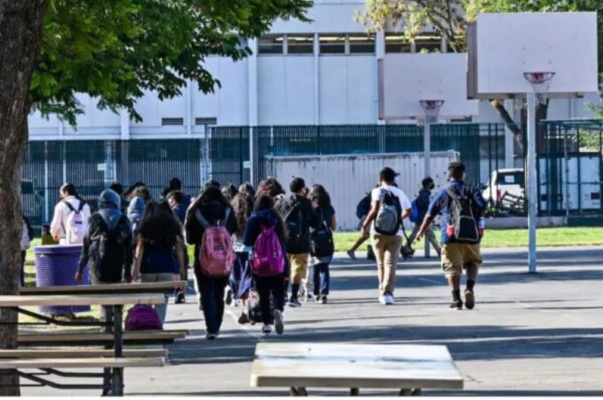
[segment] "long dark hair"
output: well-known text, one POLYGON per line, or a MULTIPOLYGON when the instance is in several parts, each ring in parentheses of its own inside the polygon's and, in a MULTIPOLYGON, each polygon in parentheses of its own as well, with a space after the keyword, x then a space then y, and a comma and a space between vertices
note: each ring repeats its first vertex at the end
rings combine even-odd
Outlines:
POLYGON ((181 235, 182 229, 182 225, 172 210, 167 202, 150 202, 147 205, 138 226, 138 235, 146 242, 153 244, 164 245, 168 246, 176 243, 177 237, 181 235))
POLYGON ((65 183, 65 184, 61 186, 60 191, 68 196, 80 197, 78 195, 78 193, 75 187, 72 183, 65 183))
POLYGON ((222 188, 222 194, 223 194, 227 201, 231 202, 238 193, 238 191, 237 187, 232 184, 230 184, 222 188))
POLYGON ((322 210, 326 210, 332 206, 331 198, 329 194, 323 186, 319 184, 315 184, 311 189, 309 195, 310 200, 317 203, 322 210))
POLYGON ((220 188, 212 185, 205 188, 199 197, 194 201, 197 206, 208 204, 212 202, 217 202, 225 208, 231 207, 228 201, 221 192, 220 188))
POLYGON ((233 199, 231 203, 236 221, 237 229, 237 234, 241 234, 244 232, 247 221, 251 215, 254 207, 253 197, 249 193, 239 192, 233 199))
POLYGON ((253 186, 248 182, 247 182, 238 187, 240 188, 238 189, 239 193, 246 193, 254 197, 256 196, 256 192, 253 186))
POLYGON ((268 195, 273 198, 277 196, 285 193, 285 191, 280 183, 274 178, 268 178, 262 181, 259 185, 256 193, 256 197, 258 198, 263 195, 268 195))
POLYGON ((266 195, 261 195, 256 198, 254 205, 254 212, 258 212, 268 210, 273 214, 277 221, 276 227, 278 231, 282 232, 285 237, 287 233, 286 227, 282 219, 279 215, 274 208, 274 201, 272 197, 265 194, 266 195))

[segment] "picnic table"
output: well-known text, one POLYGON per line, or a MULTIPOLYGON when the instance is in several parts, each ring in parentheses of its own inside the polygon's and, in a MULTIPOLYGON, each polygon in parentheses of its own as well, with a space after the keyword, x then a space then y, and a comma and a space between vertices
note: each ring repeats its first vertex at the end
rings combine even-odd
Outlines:
MULTIPOLYGON (((89 305, 108 306, 112 313, 107 316, 108 322, 87 322, 86 325, 106 326, 111 334, 113 352, 115 359, 113 363, 109 363, 105 360, 89 363, 89 366, 98 365, 111 365, 111 390, 113 395, 118 396, 123 395, 123 368, 136 364, 132 362, 123 362, 119 360, 123 357, 123 309, 124 305, 147 304, 160 304, 166 300, 162 294, 110 294, 100 295, 82 294, 60 295, 0 295, 0 312, 4 309, 12 309, 18 312, 48 323, 53 319, 22 308, 30 306, 72 306, 89 305)), ((20 372, 20 375, 39 383, 42 379, 32 374, 20 372)), ((15 363, 15 368, 25 365, 15 363)), ((51 382, 45 381, 45 383, 52 386, 51 382)), ((105 372, 105 384, 108 378, 105 372)), ((76 321, 75 325, 82 325, 76 321)), ((105 387, 104 395, 108 391, 105 387)), ((65 365, 64 360, 61 365, 65 365)))
POLYGON ((258 343, 251 373, 251 387, 289 387, 291 396, 308 396, 307 387, 332 388, 348 388, 352 396, 358 395, 361 388, 374 389, 397 389, 400 396, 413 396, 420 395, 423 389, 463 389, 463 379, 446 347, 435 345, 386 345, 323 343, 258 343))
POLYGON ((169 281, 165 282, 143 283, 124 283, 112 284, 90 285, 71 285, 59 286, 37 287, 25 287, 20 289, 20 295, 60 295, 83 294, 132 294, 151 293, 168 294, 174 292, 175 289, 186 286, 187 281, 169 281))

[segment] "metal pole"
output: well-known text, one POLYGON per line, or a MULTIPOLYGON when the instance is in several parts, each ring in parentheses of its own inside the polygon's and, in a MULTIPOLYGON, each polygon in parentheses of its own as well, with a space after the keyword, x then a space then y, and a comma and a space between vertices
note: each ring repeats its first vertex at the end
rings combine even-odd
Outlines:
POLYGON ((48 148, 48 141, 45 141, 44 144, 44 222, 48 222, 50 213, 49 192, 49 165, 48 159, 49 155, 48 148))
POLYGON ((529 268, 529 273, 536 273, 537 267, 536 238, 536 213, 537 191, 536 156, 536 116, 535 93, 527 93, 527 118, 528 122, 527 151, 528 179, 528 217, 529 239, 529 254, 528 258, 529 268))
MULTIPOLYGON (((431 122, 428 116, 426 116, 424 128, 424 176, 426 177, 430 176, 430 158, 431 148, 430 144, 431 128, 431 122)), ((425 257, 428 258, 430 257, 430 245, 429 240, 424 240, 424 245, 425 257)))
POLYGON ((564 131, 564 166, 565 172, 564 177, 565 189, 565 193, 564 197, 565 203, 566 219, 569 218, 570 203, 569 192, 570 194, 569 185, 569 167, 568 150, 567 145, 568 147, 568 131, 567 127, 563 127, 564 131))

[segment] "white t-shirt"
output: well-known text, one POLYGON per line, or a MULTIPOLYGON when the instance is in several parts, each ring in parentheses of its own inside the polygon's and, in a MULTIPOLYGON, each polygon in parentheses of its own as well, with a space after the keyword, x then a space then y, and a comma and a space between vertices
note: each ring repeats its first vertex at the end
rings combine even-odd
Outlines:
MULTIPOLYGON (((398 198, 402 209, 402 211, 412 208, 411 202, 402 190, 394 186, 383 186, 378 188, 373 189, 371 193, 371 199, 372 203, 377 201, 381 201, 383 194, 383 190, 388 190, 392 194, 398 198)), ((402 227, 401 228, 396 235, 402 237, 404 234, 402 227)), ((375 233, 374 224, 374 220, 371 224, 371 233, 374 234, 375 233)))
MULTIPOLYGON (((68 201, 74 209, 78 210, 80 205, 80 200, 72 196, 69 196, 59 202, 55 207, 53 219, 50 227, 51 229, 51 234, 59 230, 60 244, 67 244, 65 228, 67 225, 67 219, 70 212, 71 211, 64 201, 68 201)), ((82 210, 82 215, 85 221, 88 221, 91 215, 89 206, 85 204, 82 210)))

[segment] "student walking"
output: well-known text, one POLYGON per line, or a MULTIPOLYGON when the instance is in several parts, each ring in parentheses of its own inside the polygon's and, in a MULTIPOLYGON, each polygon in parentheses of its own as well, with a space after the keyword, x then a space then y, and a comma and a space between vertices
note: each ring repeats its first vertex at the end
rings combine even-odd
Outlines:
POLYGON ((396 267, 402 246, 403 230, 403 219, 409 216, 412 211, 410 202, 405 194, 395 186, 395 179, 397 175, 391 168, 387 167, 380 172, 379 177, 380 187, 373 189, 371 194, 372 204, 371 209, 362 227, 362 233, 365 238, 370 236, 378 267, 379 291, 379 300, 381 304, 388 305, 394 304, 394 296, 396 272, 396 267))
POLYGON ((195 247, 193 267, 201 293, 201 299, 207 332, 206 339, 215 340, 219 335, 224 313, 224 300, 225 288, 228 283, 235 257, 232 245, 231 235, 236 232, 236 222, 230 205, 221 192, 220 188, 213 185, 208 185, 203 192, 192 204, 187 213, 185 224, 185 229, 187 242, 195 247))
POLYGON ((52 235, 55 242, 64 245, 83 244, 84 237, 88 228, 88 221, 90 217, 90 208, 78 194, 74 185, 70 183, 66 183, 60 189, 60 196, 61 200, 56 206, 54 212, 54 216, 50 226, 52 235))
POLYGON ((332 205, 330 195, 322 185, 314 185, 310 192, 309 197, 315 210, 322 216, 322 225, 318 228, 313 230, 311 234, 312 242, 312 256, 317 262, 313 267, 313 277, 314 295, 318 303, 326 304, 330 288, 330 264, 333 258, 334 248, 333 232, 337 229, 337 221, 335 209, 332 205))
POLYGON ((273 323, 275 330, 280 336, 284 330, 284 324, 283 320, 285 279, 289 274, 285 257, 284 245, 285 237, 285 227, 283 221, 275 210, 273 199, 267 195, 261 195, 256 200, 253 214, 248 220, 244 235, 244 243, 247 248, 253 248, 252 270, 255 286, 259 296, 263 323, 262 332, 267 334, 271 332, 273 323), (271 298, 274 304, 274 310, 271 310, 271 298))
MULTIPOLYGON (((135 232, 136 240, 135 265, 133 279, 141 278, 143 283, 173 281, 176 275, 184 276, 185 263, 183 233, 182 225, 166 202, 156 203, 151 201, 146 207, 142 218, 135 232)), ((169 295, 165 294, 165 303, 153 306, 162 324, 165 322, 169 295)))
POLYGON ((289 186, 292 193, 289 197, 281 196, 276 203, 276 210, 285 222, 287 231, 286 246, 287 257, 290 265, 290 279, 292 287, 292 292, 288 303, 292 307, 297 307, 301 306, 299 299, 299 292, 302 281, 308 274, 308 268, 309 256, 311 249, 310 228, 315 229, 321 226, 322 222, 321 216, 313 209, 311 201, 307 197, 308 191, 305 182, 302 178, 294 178, 289 186))
MULTIPOLYGON (((92 215, 83 243, 83 247, 75 279, 78 284, 82 281, 85 268, 89 265, 90 271, 91 283, 95 285, 102 284, 112 284, 132 281, 131 269, 133 258, 133 238, 131 225, 128 219, 121 210, 121 199, 117 193, 109 189, 102 192, 98 199, 99 211, 92 215)), ((101 307, 101 322, 106 321, 107 307, 101 307)))
MULTIPOLYGON (((362 230, 361 229, 371 208, 371 192, 368 192, 365 197, 362 198, 357 205, 356 210, 356 215, 359 220, 358 230, 362 230)), ((347 251, 347 255, 353 260, 357 260, 356 259, 355 253, 360 246, 369 239, 362 234, 352 247, 347 251)), ((375 186, 379 188, 379 185, 375 186)))
POLYGON ((21 260, 20 281, 21 287, 25 287, 25 266, 27 250, 31 247, 31 243, 34 239, 34 231, 32 227, 28 218, 24 215, 22 215, 23 219, 23 230, 21 239, 20 243, 21 253, 21 260))
MULTIPOLYGON (((186 214, 186 209, 184 204, 185 200, 185 197, 183 193, 179 191, 172 191, 167 194, 166 199, 172 210, 182 225, 184 225, 186 214)), ((185 243, 183 243, 183 249, 185 261, 184 263, 185 267, 183 273, 180 277, 183 281, 188 282, 188 271, 189 261, 188 250, 185 243)), ((186 302, 185 292, 186 294, 186 285, 182 288, 175 289, 175 304, 181 304, 186 302)))
POLYGON ((229 299, 240 300, 243 310, 238 322, 244 324, 249 322, 249 316, 247 315, 245 305, 248 294, 253 284, 252 279, 251 271, 248 267, 249 255, 244 242, 244 234, 248 220, 251 216, 254 208, 254 202, 253 197, 249 194, 239 192, 234 198, 231 203, 236 221, 236 230, 233 236, 233 245, 236 256, 236 260, 234 264, 227 289, 231 294, 227 294, 226 304, 229 305, 229 299))
POLYGON ((475 305, 474 287, 477 279, 479 267, 482 262, 480 243, 483 232, 479 225, 481 219, 486 211, 487 203, 478 189, 465 184, 466 170, 465 165, 460 162, 452 162, 448 169, 450 182, 449 186, 441 190, 432 201, 418 234, 419 239, 423 237, 438 214, 442 214, 441 227, 441 241, 442 245, 441 256, 441 263, 452 292, 453 301, 449 308, 461 310, 464 306, 460 293, 460 283, 462 272, 465 269, 467 276, 467 282, 465 292, 465 307, 472 310, 475 305))
POLYGON ((181 204, 184 209, 187 210, 191 203, 191 197, 183 192, 183 186, 181 180, 175 177, 170 180, 169 184, 169 188, 170 192, 178 192, 182 193, 182 200, 181 204))
MULTIPOLYGON (((414 228, 407 240, 404 252, 402 253, 411 253, 412 246, 422 225, 424 219, 427 214, 431 200, 431 196, 432 192, 435 187, 434 181, 431 177, 427 177, 422 182, 422 187, 417 198, 412 202, 414 203, 413 208, 416 206, 418 212, 413 219, 411 214, 411 222, 415 223, 414 228)), ((432 227, 430 227, 425 230, 425 236, 434 248, 439 257, 441 253, 441 249, 432 227)))

